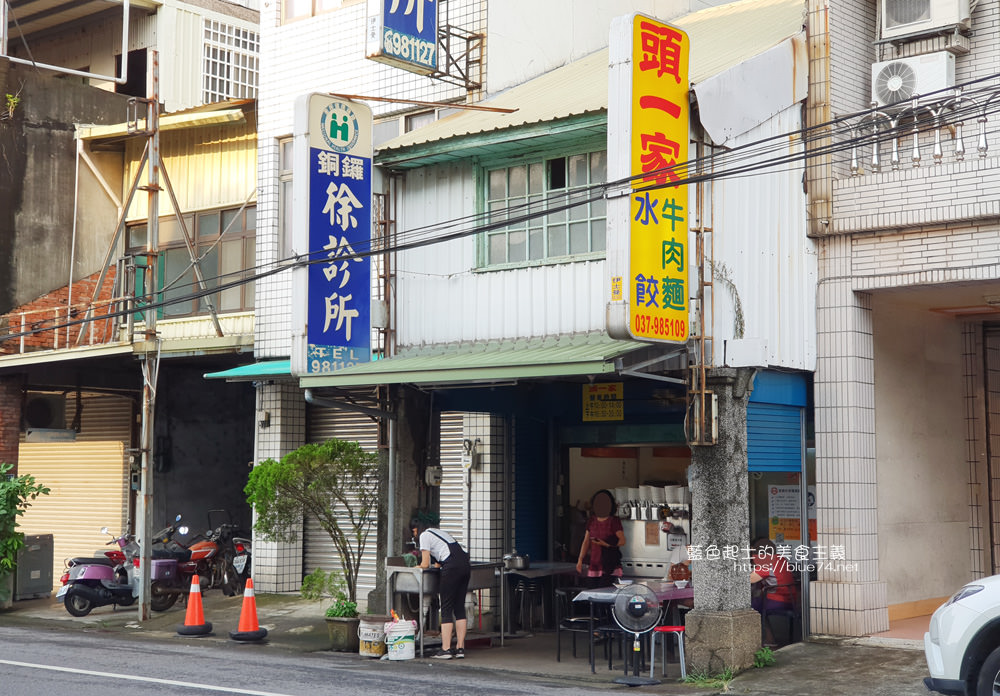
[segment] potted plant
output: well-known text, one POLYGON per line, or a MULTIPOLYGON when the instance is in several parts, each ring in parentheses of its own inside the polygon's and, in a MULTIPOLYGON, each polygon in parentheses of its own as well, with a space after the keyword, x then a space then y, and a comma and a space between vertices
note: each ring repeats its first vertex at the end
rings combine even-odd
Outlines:
POLYGON ((324 612, 331 643, 331 650, 355 652, 359 650, 359 632, 360 618, 357 608, 357 603, 349 599, 345 591, 345 585, 342 573, 335 571, 327 573, 319 568, 303 578, 301 593, 304 598, 312 600, 319 600, 332 596, 333 601, 324 612))
MULTIPOLYGON (((263 461, 251 471, 245 490, 248 501, 255 509, 258 518, 253 528, 267 540, 294 541, 306 513, 312 516, 330 537, 338 553, 341 567, 311 583, 320 587, 318 597, 329 595, 334 597, 334 603, 326 613, 334 618, 350 618, 357 622, 357 581, 361 561, 378 514, 380 483, 378 455, 364 451, 358 443, 333 439, 320 444, 307 444, 287 454, 278 461, 271 459, 263 461)), ((323 571, 319 570, 304 579, 303 588, 311 593, 309 577, 323 571)), ((356 622, 353 631, 355 651, 358 647, 356 622)))
POLYGON ((0 463, 0 608, 8 608, 12 603, 14 570, 16 566, 18 553, 24 545, 24 534, 18 531, 17 518, 23 514, 37 496, 49 494, 50 489, 40 484, 30 475, 15 476, 9 473, 13 468, 11 464, 0 463))

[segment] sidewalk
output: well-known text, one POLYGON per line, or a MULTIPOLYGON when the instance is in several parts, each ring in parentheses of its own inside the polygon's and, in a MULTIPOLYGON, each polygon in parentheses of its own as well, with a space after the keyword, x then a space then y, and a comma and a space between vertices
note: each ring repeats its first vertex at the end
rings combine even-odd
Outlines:
MULTIPOLYGON (((862 693, 868 696, 924 696, 928 693, 921 682, 927 672, 920 642, 872 637, 868 639, 828 639, 795 644, 776 651, 777 665, 768 668, 747 670, 730 682, 728 692, 753 696, 827 696, 862 693)), ((167 640, 235 646, 228 633, 237 628, 243 597, 225 597, 215 591, 206 593, 203 602, 205 620, 213 624, 213 635, 194 638, 177 636, 176 628, 184 623, 185 609, 179 605, 140 624, 137 610, 103 607, 80 619, 69 616, 62 605, 49 598, 16 602, 11 610, 0 611, 0 625, 44 627, 65 630, 96 631, 131 635, 139 639, 167 640)), ((555 632, 544 632, 529 636, 505 639, 504 646, 485 647, 487 642, 470 640, 480 634, 471 633, 465 661, 444 663, 443 668, 462 670, 488 670, 565 681, 579 685, 627 689, 611 682, 622 673, 620 666, 610 672, 599 651, 596 674, 589 673, 586 639, 578 637, 577 658, 573 658, 569 636, 563 635, 562 661, 556 662, 555 632)), ((258 594, 256 598, 259 625, 268 629, 265 648, 297 652, 318 652, 327 650, 329 642, 322 603, 304 601, 297 595, 258 594)), ((640 687, 644 693, 668 695, 705 696, 721 692, 680 683, 678 663, 668 663, 668 676, 657 686, 640 687)), ((329 653, 337 659, 367 662, 375 669, 381 667, 378 660, 347 654, 329 653)))

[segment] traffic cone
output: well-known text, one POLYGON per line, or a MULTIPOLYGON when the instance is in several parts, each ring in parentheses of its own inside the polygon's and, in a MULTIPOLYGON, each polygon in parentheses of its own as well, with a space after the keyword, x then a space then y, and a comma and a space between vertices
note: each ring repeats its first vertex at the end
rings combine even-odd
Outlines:
POLYGON ((195 574, 192 578, 192 582, 188 599, 185 620, 184 624, 177 628, 177 634, 184 636, 200 636, 209 634, 212 630, 212 624, 204 620, 199 576, 195 574))
POLYGON ((265 638, 267 634, 267 629, 259 627, 258 623, 256 605, 252 578, 247 578, 240 618, 237 631, 230 632, 231 639, 244 642, 259 641, 265 638))

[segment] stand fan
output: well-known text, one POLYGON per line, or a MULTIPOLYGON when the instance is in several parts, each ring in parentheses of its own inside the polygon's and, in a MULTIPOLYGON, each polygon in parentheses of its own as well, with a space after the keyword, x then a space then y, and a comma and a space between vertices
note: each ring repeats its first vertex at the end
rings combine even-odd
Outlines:
MULTIPOLYGON (((612 615, 615 621, 625 632, 634 634, 633 650, 636 654, 640 649, 640 636, 650 631, 658 624, 660 617, 660 603, 656 595, 648 586, 641 584, 632 584, 619 589, 615 595, 612 607, 612 615)), ((650 677, 640 677, 638 655, 634 656, 634 676, 626 676, 615 678, 612 682, 631 686, 659 685, 660 681, 650 677)))

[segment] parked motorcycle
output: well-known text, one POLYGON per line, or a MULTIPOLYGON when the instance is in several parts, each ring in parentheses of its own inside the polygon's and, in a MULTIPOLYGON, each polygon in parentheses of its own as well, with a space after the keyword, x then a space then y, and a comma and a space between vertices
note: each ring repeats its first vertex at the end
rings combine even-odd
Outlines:
POLYGON ((239 530, 232 522, 231 514, 224 510, 212 510, 208 512, 209 528, 202 539, 197 540, 189 545, 191 556, 189 561, 181 564, 181 572, 189 578, 197 573, 201 590, 220 588, 228 597, 242 592, 250 570, 251 543, 249 539, 234 536, 239 530), (228 521, 220 521, 220 515, 224 515, 228 521), (218 525, 213 526, 213 521, 219 521, 218 525), (238 550, 236 538, 240 539, 238 550))
MULTIPOLYGON (((86 616, 93 608, 110 604, 118 606, 131 606, 137 599, 137 589, 131 569, 131 561, 139 549, 132 536, 124 532, 107 543, 119 545, 119 550, 105 552, 105 557, 80 557, 67 560, 67 571, 63 574, 64 584, 57 593, 57 600, 62 601, 69 614, 78 617, 86 616)), ((109 533, 106 527, 100 531, 105 534, 109 533)))

